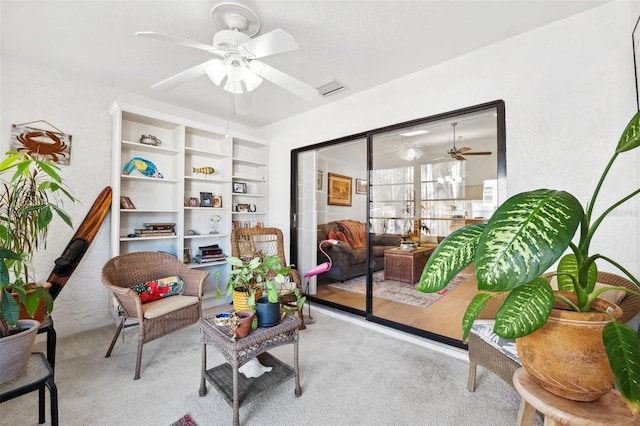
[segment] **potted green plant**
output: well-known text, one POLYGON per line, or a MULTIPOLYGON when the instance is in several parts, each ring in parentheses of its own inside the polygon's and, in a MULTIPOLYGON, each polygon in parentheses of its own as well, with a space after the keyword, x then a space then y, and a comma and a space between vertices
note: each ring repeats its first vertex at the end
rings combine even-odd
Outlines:
MULTIPOLYGON (((5 361, 8 354, 14 352, 6 350, 5 343, 16 340, 15 335, 23 329, 19 320, 20 306, 25 308, 29 316, 33 316, 40 303, 44 301, 47 311, 51 312, 53 308, 53 300, 45 288, 34 285, 31 262, 36 251, 45 248, 49 226, 55 214, 71 227, 71 218, 62 208, 64 200, 76 201, 66 188, 58 172, 59 168, 55 165, 43 160, 38 160, 25 153, 10 151, 0 165, 0 257, 2 261, 0 265, 0 341, 2 345, 3 370, 19 376, 22 371, 4 367, 13 363, 5 361)), ((27 347, 29 352, 33 341, 27 347)), ((3 373, 1 381, 6 379, 3 373)), ((38 325, 31 322, 31 327, 38 325)), ((23 359, 29 358, 22 354, 23 359)))
MULTIPOLYGON (((601 175, 593 194, 585 209, 574 196, 565 191, 542 189, 520 193, 510 198, 499 207, 486 224, 474 224, 460 229, 448 236, 436 249, 425 266, 417 289, 426 292, 440 291, 463 268, 473 263, 479 292, 469 304, 462 321, 463 341, 467 338, 473 322, 489 300, 497 296, 505 298, 496 314, 494 332, 501 337, 517 339, 535 332, 548 323, 555 301, 560 301, 574 311, 588 313, 601 293, 611 290, 618 290, 640 296, 640 282, 620 264, 602 254, 590 254, 590 245, 595 233, 605 218, 616 208, 639 193, 640 188, 632 188, 629 194, 606 208, 597 218, 593 213, 597 198, 607 175, 617 156, 640 146, 640 112, 631 119, 625 129, 606 168, 601 175), (596 287, 597 261, 608 262, 639 287, 637 291, 624 287, 596 287), (570 293, 554 292, 544 274, 569 248, 571 252, 562 257, 553 275, 557 276, 559 289, 570 293)), ((609 365, 618 388, 633 411, 640 411, 640 353, 637 333, 629 327, 609 318, 601 333, 609 365)), ((588 376, 593 372, 584 365, 576 370, 579 375, 588 376)))
MULTIPOLYGON (((228 257, 227 261, 232 267, 227 287, 227 298, 233 294, 234 308, 244 310, 249 309, 254 311, 257 299, 265 292, 270 303, 279 303, 279 297, 284 293, 290 293, 295 294, 299 308, 305 303, 306 298, 302 296, 293 282, 288 284, 293 288, 287 288, 286 279, 293 265, 281 266, 281 259, 277 256, 268 256, 259 255, 246 262, 237 257, 228 257)), ((280 307, 286 312, 291 313, 292 310, 285 306, 280 307)))

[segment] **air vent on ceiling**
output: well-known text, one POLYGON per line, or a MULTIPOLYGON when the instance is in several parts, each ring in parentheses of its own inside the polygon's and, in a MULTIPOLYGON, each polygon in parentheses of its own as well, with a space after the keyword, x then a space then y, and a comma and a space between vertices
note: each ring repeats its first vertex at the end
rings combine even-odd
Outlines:
POLYGON ((317 88, 317 89, 322 96, 328 96, 344 90, 346 89, 346 86, 336 80, 333 81, 317 88))

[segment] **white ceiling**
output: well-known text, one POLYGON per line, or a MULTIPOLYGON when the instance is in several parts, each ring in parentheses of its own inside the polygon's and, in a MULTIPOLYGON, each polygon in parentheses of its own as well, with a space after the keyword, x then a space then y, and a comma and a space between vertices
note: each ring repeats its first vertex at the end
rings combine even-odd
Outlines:
MULTIPOLYGON (((257 128, 323 105, 448 60, 518 34, 606 3, 611 0, 393 1, 240 1, 258 14, 262 24, 261 35, 279 27, 291 34, 301 47, 297 50, 265 58, 264 62, 315 87, 337 79, 348 87, 346 91, 308 103, 266 81, 251 94, 253 111, 250 115, 229 117, 233 121, 257 128)), ((220 117, 227 117, 228 94, 204 77, 182 85, 168 92, 152 91, 149 86, 179 72, 213 57, 206 52, 133 36, 136 31, 153 31, 210 44, 216 29, 210 18, 211 9, 218 1, 20 1, 1 0, 1 54, 13 56, 154 99, 220 117)))

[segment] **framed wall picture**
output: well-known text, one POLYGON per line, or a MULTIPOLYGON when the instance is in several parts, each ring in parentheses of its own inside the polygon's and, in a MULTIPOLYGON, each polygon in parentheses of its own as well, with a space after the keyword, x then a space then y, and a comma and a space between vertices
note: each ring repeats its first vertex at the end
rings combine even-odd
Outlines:
POLYGON ((247 184, 242 182, 233 182, 233 192, 236 193, 247 193, 247 184))
POLYGON ((352 206, 352 177, 332 173, 328 173, 328 190, 327 205, 345 206, 352 206))
POLYGON ((213 207, 213 197, 212 193, 208 192, 200 192, 200 207, 213 207))
POLYGON ((135 205, 133 203, 129 197, 125 196, 121 196, 120 199, 120 205, 122 209, 136 209, 135 205))
POLYGON ((355 190, 356 194, 366 194, 367 192, 367 181, 362 179, 356 179, 356 183, 355 190))
POLYGON ((323 175, 323 171, 317 171, 317 190, 322 190, 323 175))
POLYGON ((214 208, 222 208, 222 197, 220 196, 213 196, 212 202, 214 208))

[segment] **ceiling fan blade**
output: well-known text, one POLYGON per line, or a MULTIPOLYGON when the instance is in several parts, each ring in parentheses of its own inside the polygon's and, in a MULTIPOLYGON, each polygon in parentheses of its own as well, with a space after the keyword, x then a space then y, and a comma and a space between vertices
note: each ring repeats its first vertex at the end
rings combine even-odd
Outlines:
POLYGON ((466 160, 463 156, 459 155, 455 155, 455 159, 461 161, 466 161, 466 160))
POLYGON ((473 155, 490 155, 493 153, 491 152, 485 151, 487 152, 468 152, 463 155, 467 155, 465 156, 473 155))
POLYGON ((136 32, 135 35, 139 37, 147 38, 162 41, 164 41, 179 45, 193 48, 206 51, 211 53, 218 54, 218 50, 215 46, 202 43, 190 40, 168 35, 152 32, 136 32))
POLYGON ((160 82, 153 85, 151 89, 164 90, 170 90, 185 82, 195 79, 201 76, 206 74, 206 67, 209 62, 216 61, 212 60, 200 64, 174 75, 160 82))
POLYGON ((298 49, 298 45, 291 35, 280 29, 277 29, 270 32, 242 43, 240 46, 248 51, 253 58, 259 58, 290 51, 298 49))
POLYGON ((466 153, 466 152, 471 150, 471 148, 467 147, 462 147, 458 149, 457 148, 457 153, 466 153))
POLYGON ((319 92, 314 88, 301 81, 270 66, 262 62, 254 60, 250 62, 249 67, 259 76, 265 79, 306 100, 311 101, 319 97, 319 92))

